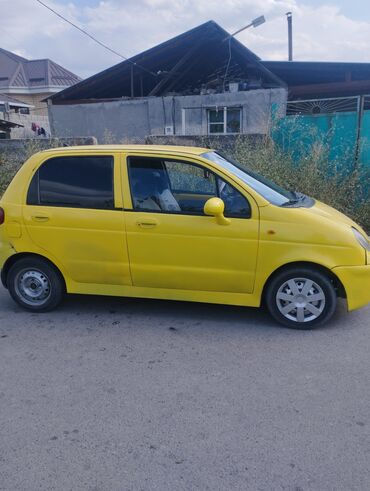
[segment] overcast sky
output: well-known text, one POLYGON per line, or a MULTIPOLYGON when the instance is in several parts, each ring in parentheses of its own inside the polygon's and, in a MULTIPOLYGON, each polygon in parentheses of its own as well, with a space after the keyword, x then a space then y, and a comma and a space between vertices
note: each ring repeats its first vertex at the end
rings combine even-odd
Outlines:
MULTIPOLYGON (((229 32, 235 31, 257 16, 264 14, 267 22, 256 29, 249 29, 238 35, 238 39, 264 60, 287 60, 287 29, 285 13, 289 10, 293 12, 294 60, 358 61, 370 62, 370 0, 205 0, 73 0, 42 0, 47 4, 125 56, 131 56, 211 19, 217 22, 229 32)), ((64 22, 34 0, 0 0, 1 23, 0 36, 0 47, 4 48, 31 59, 50 58, 82 77, 86 77, 119 62, 120 58, 110 53, 64 22)))

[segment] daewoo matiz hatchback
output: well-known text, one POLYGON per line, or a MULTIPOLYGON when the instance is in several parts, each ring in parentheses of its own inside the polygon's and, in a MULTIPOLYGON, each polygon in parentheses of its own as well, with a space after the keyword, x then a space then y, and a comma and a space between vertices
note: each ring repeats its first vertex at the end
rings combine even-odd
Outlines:
POLYGON ((33 155, 21 168, 0 201, 0 262, 2 282, 16 302, 29 310, 39 312, 51 310, 58 305, 65 293, 95 294, 180 300, 259 307, 263 302, 277 321, 289 327, 305 329, 321 324, 332 316, 338 296, 347 298, 348 310, 360 308, 370 301, 370 245, 368 236, 358 225, 337 211, 303 194, 287 191, 214 151, 203 148, 159 146, 121 146, 74 147, 48 150, 33 155))

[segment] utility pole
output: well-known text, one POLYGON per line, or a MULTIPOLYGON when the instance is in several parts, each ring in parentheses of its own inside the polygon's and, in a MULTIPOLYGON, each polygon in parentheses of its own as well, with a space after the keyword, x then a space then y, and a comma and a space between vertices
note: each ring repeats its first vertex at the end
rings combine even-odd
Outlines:
POLYGON ((292 30, 292 12, 287 12, 286 14, 287 18, 288 28, 288 60, 291 61, 293 60, 293 49, 292 30))

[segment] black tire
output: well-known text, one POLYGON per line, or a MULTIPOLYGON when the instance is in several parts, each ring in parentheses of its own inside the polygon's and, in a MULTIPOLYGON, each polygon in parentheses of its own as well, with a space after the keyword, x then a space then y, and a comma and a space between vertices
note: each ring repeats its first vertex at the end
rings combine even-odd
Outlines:
POLYGON ((7 274, 7 284, 10 294, 16 303, 28 310, 34 312, 47 312, 52 310, 58 306, 62 300, 65 293, 65 286, 63 278, 57 269, 47 261, 41 258, 32 256, 19 259, 13 264, 7 274))
POLYGON ((333 282, 326 274, 313 268, 305 267, 294 267, 284 270, 272 277, 266 289, 265 298, 265 302, 268 309, 273 318, 281 324, 289 328, 305 330, 315 328, 325 323, 331 318, 335 311, 336 307, 337 297, 333 282), (310 286, 311 281, 313 286, 308 290, 307 295, 303 295, 310 286), (311 301, 310 296, 313 300, 317 298, 317 301, 311 301))

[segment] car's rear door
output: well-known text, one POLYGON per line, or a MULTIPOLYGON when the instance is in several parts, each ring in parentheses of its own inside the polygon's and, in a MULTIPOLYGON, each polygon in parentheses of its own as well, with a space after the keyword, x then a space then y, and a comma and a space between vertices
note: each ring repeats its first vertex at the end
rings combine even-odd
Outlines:
POLYGON ((130 285, 131 281, 128 262, 120 177, 120 155, 113 153, 74 153, 68 152, 45 159, 35 172, 30 183, 25 204, 23 208, 23 219, 32 240, 48 258, 62 265, 71 280, 82 283, 113 285, 130 285))

